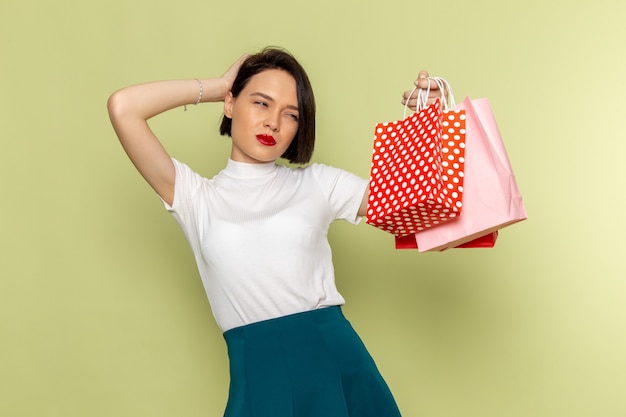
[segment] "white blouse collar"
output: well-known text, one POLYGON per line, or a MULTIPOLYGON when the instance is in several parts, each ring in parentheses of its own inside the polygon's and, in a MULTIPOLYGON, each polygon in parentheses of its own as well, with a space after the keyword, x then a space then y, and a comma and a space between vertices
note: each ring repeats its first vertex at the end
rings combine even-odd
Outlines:
POLYGON ((241 178, 251 178, 264 176, 273 172, 278 166, 275 162, 259 163, 248 163, 235 161, 229 158, 225 169, 223 172, 232 177, 241 178))

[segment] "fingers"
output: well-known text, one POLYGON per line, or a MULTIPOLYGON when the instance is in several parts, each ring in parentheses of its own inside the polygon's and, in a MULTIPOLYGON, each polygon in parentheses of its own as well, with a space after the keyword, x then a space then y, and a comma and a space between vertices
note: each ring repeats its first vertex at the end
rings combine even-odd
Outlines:
POLYGON ((223 89, 222 96, 224 99, 230 91, 238 73, 241 66, 244 62, 249 56, 249 54, 244 54, 229 67, 226 71, 221 77, 223 89))
MULTIPOLYGON (((442 97, 442 92, 438 89, 433 90, 431 89, 427 97, 422 96, 418 101, 418 90, 414 90, 404 91, 402 100, 401 104, 406 106, 415 111, 419 105, 424 106, 424 97, 426 100, 426 107, 430 105, 442 97)), ((422 89, 422 94, 425 95, 426 91, 422 89)))
POLYGON ((414 98, 407 101, 408 100, 404 100, 403 99, 402 104, 406 106, 410 109, 414 111, 416 111, 418 106, 418 100, 414 98))
POLYGON ((249 56, 247 53, 242 55, 239 59, 232 64, 226 72, 225 71, 224 77, 234 79, 238 73, 239 69, 243 63, 249 56))
POLYGON ((418 78, 414 83, 418 88, 426 90, 428 89, 433 90, 439 90, 439 85, 433 80, 427 78, 423 78, 423 79, 418 78))
POLYGON ((414 83, 418 88, 422 88, 424 89, 428 88, 429 81, 426 79, 429 77, 429 73, 425 70, 421 70, 418 74, 418 78, 416 79, 414 83))
POLYGON ((423 102, 425 98, 427 106, 435 102, 436 99, 441 98, 444 92, 440 91, 440 87, 434 80, 430 80, 428 71, 422 69, 418 74, 418 78, 413 82, 417 89, 405 91, 402 96, 402 104, 416 111, 419 101, 423 102), (422 100, 418 100, 418 94, 422 94, 421 99, 422 100), (428 96, 424 98, 424 96, 428 91, 428 96))
POLYGON ((413 90, 408 90, 404 92, 402 96, 403 100, 403 102, 406 102, 408 100, 413 100, 417 98, 419 93, 419 90, 415 89, 411 89, 413 90))
MULTIPOLYGON (((423 99, 427 91, 424 89, 414 89, 405 91, 402 95, 402 104, 406 104, 408 101, 408 105, 414 104, 417 100, 419 95, 421 94, 421 98, 423 99)), ((436 88, 431 88, 428 92, 428 96, 425 98, 430 102, 434 102, 435 99, 439 98, 443 95, 436 85, 436 88)))

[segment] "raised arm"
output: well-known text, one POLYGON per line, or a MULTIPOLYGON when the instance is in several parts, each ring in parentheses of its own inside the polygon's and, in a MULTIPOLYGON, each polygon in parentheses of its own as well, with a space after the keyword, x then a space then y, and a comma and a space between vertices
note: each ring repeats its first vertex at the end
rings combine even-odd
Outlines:
POLYGON ((222 77, 185 80, 160 81, 135 85, 121 89, 112 94, 108 101, 108 112, 115 131, 125 151, 136 168, 150 185, 165 202, 172 205, 174 194, 175 170, 170 157, 147 123, 149 119, 170 109, 198 102, 222 102, 230 89, 241 63, 246 56, 242 56, 222 77))

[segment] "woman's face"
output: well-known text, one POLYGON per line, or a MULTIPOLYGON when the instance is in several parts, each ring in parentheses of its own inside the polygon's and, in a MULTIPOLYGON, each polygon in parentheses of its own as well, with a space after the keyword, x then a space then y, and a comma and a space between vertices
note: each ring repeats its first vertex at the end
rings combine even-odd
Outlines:
POLYGON ((231 93, 225 98, 224 115, 232 119, 231 133, 232 143, 231 159, 238 162, 255 163, 271 162, 277 160, 288 148, 297 132, 299 113, 295 79, 288 72, 278 69, 271 69, 259 73, 253 76, 237 97, 233 97, 231 93))

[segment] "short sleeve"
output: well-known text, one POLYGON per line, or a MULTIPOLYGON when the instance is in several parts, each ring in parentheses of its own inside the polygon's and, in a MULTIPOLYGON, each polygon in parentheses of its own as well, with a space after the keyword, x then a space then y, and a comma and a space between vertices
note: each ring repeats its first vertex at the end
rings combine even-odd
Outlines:
POLYGON ((356 175, 341 169, 321 164, 313 164, 310 167, 328 200, 330 207, 335 219, 345 220, 354 224, 358 224, 362 218, 358 215, 358 211, 361 205, 363 197, 367 187, 368 181, 356 175))
POLYGON ((168 203, 161 199, 166 209, 171 212, 184 212, 189 208, 192 195, 198 191, 205 179, 195 172, 187 165, 172 158, 175 169, 175 184, 174 197, 171 207, 168 203))
POLYGON ((198 217, 203 214, 198 211, 197 202, 204 194, 202 191, 203 183, 208 180, 195 172, 188 166, 172 158, 176 172, 174 198, 171 206, 162 199, 161 200, 165 207, 170 213, 179 225, 193 248, 198 244, 198 217))

